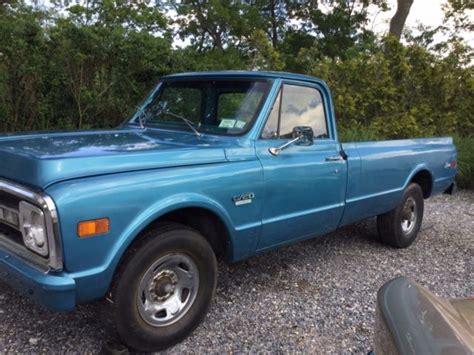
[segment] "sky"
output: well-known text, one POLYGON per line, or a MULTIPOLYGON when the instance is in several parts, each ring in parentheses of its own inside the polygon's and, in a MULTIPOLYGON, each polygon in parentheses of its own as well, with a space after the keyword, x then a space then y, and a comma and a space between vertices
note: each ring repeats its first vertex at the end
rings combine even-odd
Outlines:
MULTIPOLYGON (((443 22, 443 15, 442 6, 447 0, 414 0, 414 1, 407 19, 406 25, 410 27, 414 27, 418 25, 418 23, 429 26, 440 26, 443 22)), ((377 32, 384 32, 388 29, 388 25, 391 18, 396 13, 397 4, 397 0, 389 0, 388 2, 391 9, 390 11, 377 14, 373 13, 373 30, 377 32)))
MULTIPOLYGON (((446 2, 446 0, 414 0, 413 4, 406 22, 405 28, 415 29, 420 24, 434 28, 443 24, 444 14, 442 7, 446 2)), ((388 0, 390 11, 383 12, 376 6, 372 6, 369 15, 369 22, 368 27, 377 33, 382 34, 388 32, 390 19, 392 18, 396 11, 397 7, 397 0, 388 0)), ((470 45, 474 47, 474 33, 466 33, 462 36, 467 40, 470 45)), ((174 45, 177 47, 181 47, 189 44, 189 39, 183 41, 176 37, 174 45)), ((434 41, 440 41, 446 39, 439 36, 434 41)), ((471 11, 472 22, 474 22, 474 11, 471 11)), ((330 10, 328 6, 326 10, 330 10)))
MULTIPOLYGON (((442 5, 446 3, 446 0, 414 0, 406 24, 405 28, 415 28, 420 24, 431 27, 436 27, 443 24, 444 16, 442 5)), ((389 21, 396 11, 397 5, 397 0, 387 0, 391 11, 381 12, 379 8, 373 5, 369 16, 370 20, 368 27, 377 33, 382 34, 387 33, 389 26, 389 21)), ((463 36, 471 46, 474 46, 474 33, 464 33, 463 36)), ((32 0, 34 3, 48 7, 52 2, 52 0, 32 0)), ((86 0, 68 0, 69 3, 82 3, 86 0)), ((474 23, 474 11, 470 10, 470 16, 474 23)), ((186 43, 177 40, 175 44, 176 45, 180 46, 186 43)), ((61 2, 67 0, 54 0, 61 2)), ((444 38, 438 38, 438 40, 442 40, 444 38)), ((468 2, 473 0, 464 0, 468 2)))
MULTIPOLYGON (((436 27, 443 24, 444 18, 442 7, 446 2, 446 0, 414 0, 413 4, 406 22, 406 28, 415 28, 420 24, 425 26, 436 27)), ((395 14, 397 6, 397 0, 389 0, 388 2, 391 10, 386 12, 380 12, 372 11, 371 14, 372 23, 370 25, 375 33, 384 33, 388 31, 390 18, 395 14)), ((463 37, 474 47, 474 33, 464 33, 463 37)), ((470 11, 469 15, 474 23, 474 11, 470 11)))

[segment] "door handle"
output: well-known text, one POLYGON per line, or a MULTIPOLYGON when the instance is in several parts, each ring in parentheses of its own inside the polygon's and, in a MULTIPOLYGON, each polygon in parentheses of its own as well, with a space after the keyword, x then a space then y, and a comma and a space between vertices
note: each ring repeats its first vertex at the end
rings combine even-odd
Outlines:
POLYGON ((330 156, 325 158, 325 159, 327 162, 336 161, 340 161, 344 159, 341 155, 336 155, 338 156, 330 156))

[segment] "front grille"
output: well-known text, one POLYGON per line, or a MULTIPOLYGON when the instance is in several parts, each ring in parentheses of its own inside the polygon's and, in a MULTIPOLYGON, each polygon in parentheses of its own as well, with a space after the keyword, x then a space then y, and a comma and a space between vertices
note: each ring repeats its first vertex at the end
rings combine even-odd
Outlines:
POLYGON ((15 229, 19 230, 20 226, 19 225, 19 217, 18 213, 19 209, 19 204, 21 200, 20 198, 14 195, 8 193, 4 191, 0 191, 0 225, 3 224, 11 227, 15 229))
POLYGON ((4 239, 6 236, 6 238, 18 244, 23 245, 23 240, 22 235, 20 231, 18 211, 19 211, 19 204, 21 200, 19 197, 4 191, 0 191, 0 233, 4 239))
POLYGON ((21 198, 12 194, 0 190, 0 205, 2 205, 10 209, 18 211, 21 198))
POLYGON ((18 244, 23 246, 23 238, 21 232, 5 224, 1 223, 0 224, 0 235, 4 236, 10 240, 18 244))

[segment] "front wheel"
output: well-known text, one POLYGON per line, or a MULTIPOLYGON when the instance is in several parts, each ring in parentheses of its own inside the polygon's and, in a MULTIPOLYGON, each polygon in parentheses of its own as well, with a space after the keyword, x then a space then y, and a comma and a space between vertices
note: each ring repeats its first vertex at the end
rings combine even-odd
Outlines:
POLYGON ((421 187, 415 183, 411 183, 405 191, 398 207, 391 211, 377 217, 377 227, 380 240, 384 243, 399 248, 404 248, 410 246, 416 238, 420 229, 423 217, 424 207, 424 199, 421 187))
POLYGON ((138 244, 133 246, 127 255, 127 259, 118 274, 112 290, 112 295, 118 332, 125 344, 137 351, 151 352, 163 349, 175 344, 187 336, 202 320, 208 311, 216 288, 217 274, 217 264, 215 254, 205 238, 195 231, 179 224, 164 224, 146 233, 138 244))

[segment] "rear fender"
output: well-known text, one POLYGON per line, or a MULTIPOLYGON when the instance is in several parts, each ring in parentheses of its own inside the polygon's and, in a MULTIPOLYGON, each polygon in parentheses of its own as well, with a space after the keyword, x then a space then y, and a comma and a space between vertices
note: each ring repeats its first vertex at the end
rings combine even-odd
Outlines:
POLYGON ((402 191, 404 191, 408 186, 416 175, 420 172, 422 171, 426 171, 430 174, 432 185, 434 181, 433 179, 434 175, 432 170, 425 164, 419 164, 414 168, 406 180, 403 186, 402 191))

